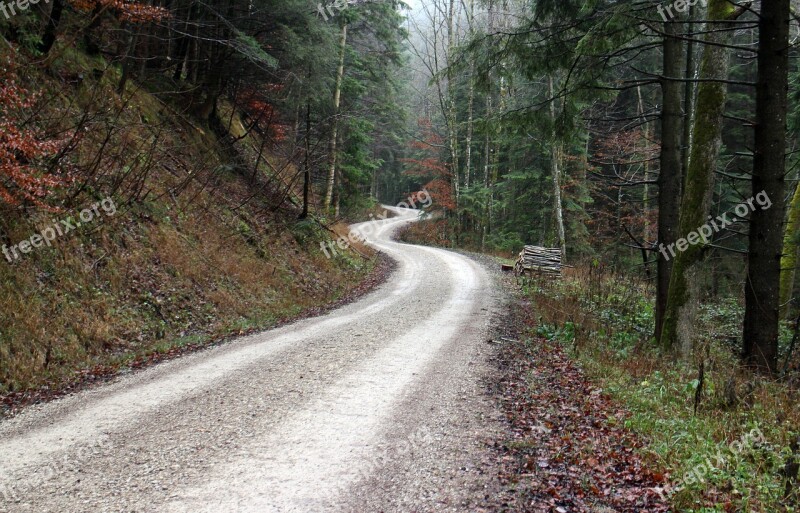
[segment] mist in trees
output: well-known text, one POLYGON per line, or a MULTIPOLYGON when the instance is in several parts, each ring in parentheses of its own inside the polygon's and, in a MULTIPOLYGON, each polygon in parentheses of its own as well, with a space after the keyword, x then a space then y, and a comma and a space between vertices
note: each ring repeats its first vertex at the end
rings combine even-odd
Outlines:
POLYGON ((440 178, 451 185, 441 196, 452 244, 513 254, 523 243, 562 248, 568 260, 644 279, 654 286, 655 338, 666 352, 689 354, 694 350, 697 308, 727 295, 744 299, 743 331, 738 349, 745 363, 766 373, 777 373, 787 348, 779 349, 780 320, 795 317, 794 288, 797 244, 796 193, 795 133, 786 129, 792 122, 796 50, 794 44, 799 31, 790 2, 696 2, 667 10, 661 2, 582 2, 547 0, 488 0, 470 3, 430 0, 413 13, 410 24, 415 110, 424 121, 415 135, 438 149, 440 178), (708 222, 763 191, 774 203, 728 225, 706 242, 685 238, 708 222), (678 243, 675 254, 658 250, 678 243))

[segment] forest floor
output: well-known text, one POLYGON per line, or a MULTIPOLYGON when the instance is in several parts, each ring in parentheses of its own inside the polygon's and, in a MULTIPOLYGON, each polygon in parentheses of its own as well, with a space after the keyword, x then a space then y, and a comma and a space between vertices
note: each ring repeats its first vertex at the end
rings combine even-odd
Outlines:
MULTIPOLYGON (((509 293, 508 310, 496 327, 492 343, 498 347, 494 363, 497 373, 489 391, 498 403, 506 419, 506 431, 494 444, 502 491, 486 499, 484 511, 521 512, 651 512, 668 511, 670 506, 658 496, 658 489, 664 485, 664 476, 649 468, 636 451, 643 446, 642 440, 623 425, 629 413, 594 384, 558 344, 533 335, 536 324, 535 311, 520 291, 518 282, 511 275, 495 272, 499 285, 509 293)), ((500 267, 493 258, 479 257, 494 264, 493 269, 500 267)))

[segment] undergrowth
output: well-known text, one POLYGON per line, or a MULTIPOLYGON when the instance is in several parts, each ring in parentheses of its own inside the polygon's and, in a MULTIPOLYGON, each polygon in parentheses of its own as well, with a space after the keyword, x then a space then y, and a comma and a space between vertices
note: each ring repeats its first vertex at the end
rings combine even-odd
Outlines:
POLYGON ((85 381, 84 377, 118 371, 188 347, 200 347, 226 337, 264 328, 333 302, 357 289, 376 264, 369 250, 341 251, 336 259, 325 258, 319 244, 335 239, 344 228, 336 225, 331 232, 315 219, 298 220, 299 191, 292 181, 297 169, 266 162, 281 160, 278 149, 262 144, 244 131, 237 111, 222 101, 229 132, 242 142, 232 150, 207 126, 188 116, 173 94, 159 94, 156 84, 136 84, 129 80, 125 93, 117 94, 119 66, 66 47, 48 70, 30 65, 27 79, 43 90, 40 117, 45 121, 64 119, 73 125, 88 111, 92 119, 71 157, 80 169, 95 163, 95 174, 80 191, 66 190, 52 197, 59 211, 46 212, 27 207, 0 206, 0 244, 12 246, 103 198, 112 196, 118 207, 117 215, 100 218, 89 228, 73 231, 11 263, 0 257, 0 399, 5 406, 28 393, 45 400, 53 390, 64 389, 85 381), (257 147, 271 150, 260 159, 255 155, 257 147))
MULTIPOLYGON (((697 512, 731 511, 778 512, 798 511, 797 483, 787 483, 786 475, 793 458, 792 444, 800 434, 800 412, 797 408, 798 381, 791 374, 782 380, 766 380, 741 367, 737 358, 742 312, 741 300, 732 298, 701 306, 692 353, 677 358, 660 353, 653 339, 654 323, 653 298, 648 285, 590 268, 570 270, 561 281, 535 280, 523 283, 524 293, 531 298, 537 318, 536 335, 560 342, 594 381, 632 412, 625 425, 648 441, 643 457, 664 473, 664 491, 676 511, 697 512)), ((785 358, 790 336, 787 329, 782 339, 782 353, 785 358)))

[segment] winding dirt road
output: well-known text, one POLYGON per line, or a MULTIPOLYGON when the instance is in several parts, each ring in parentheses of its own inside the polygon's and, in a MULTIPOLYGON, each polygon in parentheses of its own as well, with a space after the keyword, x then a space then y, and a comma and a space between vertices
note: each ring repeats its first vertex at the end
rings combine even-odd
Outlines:
POLYGON ((371 243, 398 261, 398 269, 388 282, 363 299, 328 314, 249 337, 120 378, 111 383, 27 411, 0 424, 0 512, 200 512, 475 511, 476 503, 493 488, 491 472, 481 466, 486 443, 500 427, 499 416, 481 385, 490 369, 486 362, 492 347, 487 344, 489 323, 499 301, 486 270, 468 258, 446 251, 391 242, 393 231, 416 217, 416 211, 397 210, 400 216, 366 225, 371 243))

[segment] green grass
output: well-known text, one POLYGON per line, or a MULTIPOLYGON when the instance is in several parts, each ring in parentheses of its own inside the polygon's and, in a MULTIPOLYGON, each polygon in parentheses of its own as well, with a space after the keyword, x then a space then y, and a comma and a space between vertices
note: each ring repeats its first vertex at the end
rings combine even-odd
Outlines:
POLYGON ((703 306, 700 311, 695 351, 679 358, 659 353, 650 335, 653 330, 652 300, 646 287, 610 277, 598 277, 579 271, 559 282, 531 282, 525 291, 533 299, 538 323, 535 329, 537 335, 563 342, 588 376, 631 413, 624 421, 626 427, 642 436, 646 443, 643 455, 652 467, 665 473, 669 484, 685 486, 669 496, 676 511, 693 512, 727 511, 786 512, 798 511, 797 501, 784 500, 785 482, 781 473, 790 454, 789 443, 798 436, 800 414, 797 410, 796 393, 783 383, 761 379, 740 368, 733 350, 740 325, 741 307, 738 301, 731 299, 703 306), (704 391, 696 416, 693 409, 701 360, 705 368, 704 391), (730 451, 731 443, 744 440, 755 428, 764 439, 730 451), (737 389, 738 405, 726 404, 726 390, 737 389))

